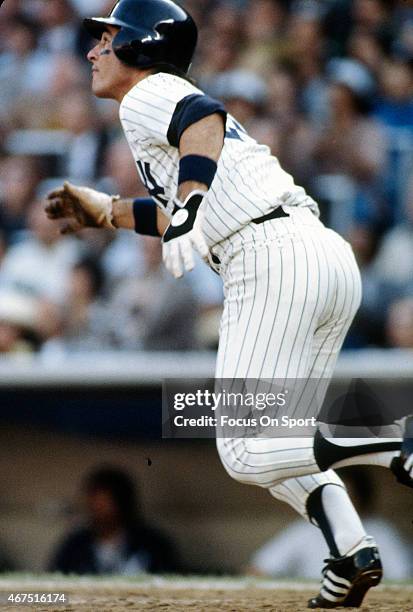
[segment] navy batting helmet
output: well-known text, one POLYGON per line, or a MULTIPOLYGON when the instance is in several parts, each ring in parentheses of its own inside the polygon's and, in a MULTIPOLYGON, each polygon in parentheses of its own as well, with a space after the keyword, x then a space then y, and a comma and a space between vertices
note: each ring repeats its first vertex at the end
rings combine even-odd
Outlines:
POLYGON ((197 28, 192 18, 186 11, 170 0, 119 0, 107 17, 88 18, 84 20, 84 24, 89 33, 95 38, 100 39, 108 25, 120 28, 112 43, 114 52, 121 61, 131 66, 144 68, 148 68, 160 65, 166 65, 186 73, 188 71, 197 42, 197 28))

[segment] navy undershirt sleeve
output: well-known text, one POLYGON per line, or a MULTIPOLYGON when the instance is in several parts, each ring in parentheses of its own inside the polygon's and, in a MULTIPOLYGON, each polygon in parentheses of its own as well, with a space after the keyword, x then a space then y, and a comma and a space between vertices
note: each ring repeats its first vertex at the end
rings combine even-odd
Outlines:
POLYGON ((167 136, 169 144, 178 148, 182 134, 189 126, 206 117, 215 113, 220 114, 223 118, 225 123, 227 113, 222 103, 206 95, 192 94, 182 99, 177 105, 169 126, 167 136))

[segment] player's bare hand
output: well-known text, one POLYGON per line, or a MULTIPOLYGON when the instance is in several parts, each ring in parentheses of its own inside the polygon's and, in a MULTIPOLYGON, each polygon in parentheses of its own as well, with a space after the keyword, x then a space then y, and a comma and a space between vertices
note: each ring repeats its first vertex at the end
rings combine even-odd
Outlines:
POLYGON ((112 220, 112 208, 113 202, 116 197, 85 187, 78 187, 66 181, 62 188, 56 190, 50 193, 48 197, 48 202, 45 209, 48 218, 54 220, 67 219, 67 223, 62 227, 61 232, 64 234, 72 233, 84 228, 114 228, 112 220))

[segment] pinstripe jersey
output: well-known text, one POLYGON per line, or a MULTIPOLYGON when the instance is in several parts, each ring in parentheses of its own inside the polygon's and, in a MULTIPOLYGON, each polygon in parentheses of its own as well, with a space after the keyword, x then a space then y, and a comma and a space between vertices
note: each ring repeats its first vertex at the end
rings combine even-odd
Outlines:
MULTIPOLYGON (((268 147, 257 143, 231 115, 227 115, 225 140, 216 175, 204 201, 204 222, 203 229, 207 243, 211 247, 232 235, 251 221, 269 213, 280 204, 279 197, 291 193, 288 204, 311 208, 315 215, 319 214, 317 204, 306 195, 303 188, 295 185, 292 177, 282 169, 276 157, 272 156, 268 147)), ((203 95, 203 92, 187 81, 179 77, 165 73, 157 73, 142 80, 127 93, 120 106, 120 120, 133 155, 141 178, 151 196, 170 218, 173 207, 173 198, 177 195, 179 166, 179 150, 168 141, 168 132, 177 104, 185 98, 194 94, 203 95)))
MULTIPOLYGON (((317 205, 281 166, 269 149, 253 140, 231 115, 227 115, 224 144, 214 180, 203 202, 204 212, 203 232, 211 250, 220 259, 220 274, 224 282, 224 313, 221 321, 216 380, 226 385, 228 381, 251 381, 257 390, 259 381, 315 378, 317 382, 314 394, 321 404, 345 335, 359 304, 361 292, 359 272, 349 245, 319 221, 317 205), (250 221, 266 215, 281 204, 288 208, 287 219, 276 218, 260 224, 250 224, 250 221)), ((193 96, 206 102, 206 111, 215 112, 201 91, 181 78, 159 72, 139 82, 123 99, 120 109, 120 118, 141 177, 151 196, 170 216, 178 186, 179 162, 178 137, 198 114, 194 111, 185 117, 185 100, 193 96)), ((287 438, 280 436, 231 436, 230 431, 217 430, 217 448, 225 469, 236 480, 265 487, 276 498, 285 501, 308 519, 308 498, 316 490, 329 484, 334 491, 344 485, 332 469, 321 474, 315 458, 312 438, 287 438)), ((291 404, 288 411, 314 410, 312 400, 307 407, 303 399, 304 406, 291 404)), ((357 524, 352 533, 357 543, 363 538, 364 530, 357 524)))

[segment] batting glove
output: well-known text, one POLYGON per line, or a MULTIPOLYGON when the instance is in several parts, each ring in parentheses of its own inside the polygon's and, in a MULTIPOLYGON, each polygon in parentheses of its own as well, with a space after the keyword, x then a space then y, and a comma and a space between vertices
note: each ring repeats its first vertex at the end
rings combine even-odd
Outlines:
POLYGON ((203 212, 199 210, 206 192, 195 190, 189 194, 184 203, 175 199, 175 206, 170 224, 162 238, 163 248, 163 259, 165 266, 172 275, 176 278, 182 277, 185 271, 191 271, 195 266, 193 251, 195 250, 205 259, 208 257, 209 249, 202 232, 203 212))
POLYGON ((85 187, 78 187, 66 181, 62 188, 54 191, 48 195, 48 203, 45 209, 47 215, 49 219, 66 219, 70 220, 62 227, 61 233, 66 234, 72 233, 86 227, 95 227, 116 229, 113 223, 113 202, 119 198, 119 196, 113 196, 85 187))

